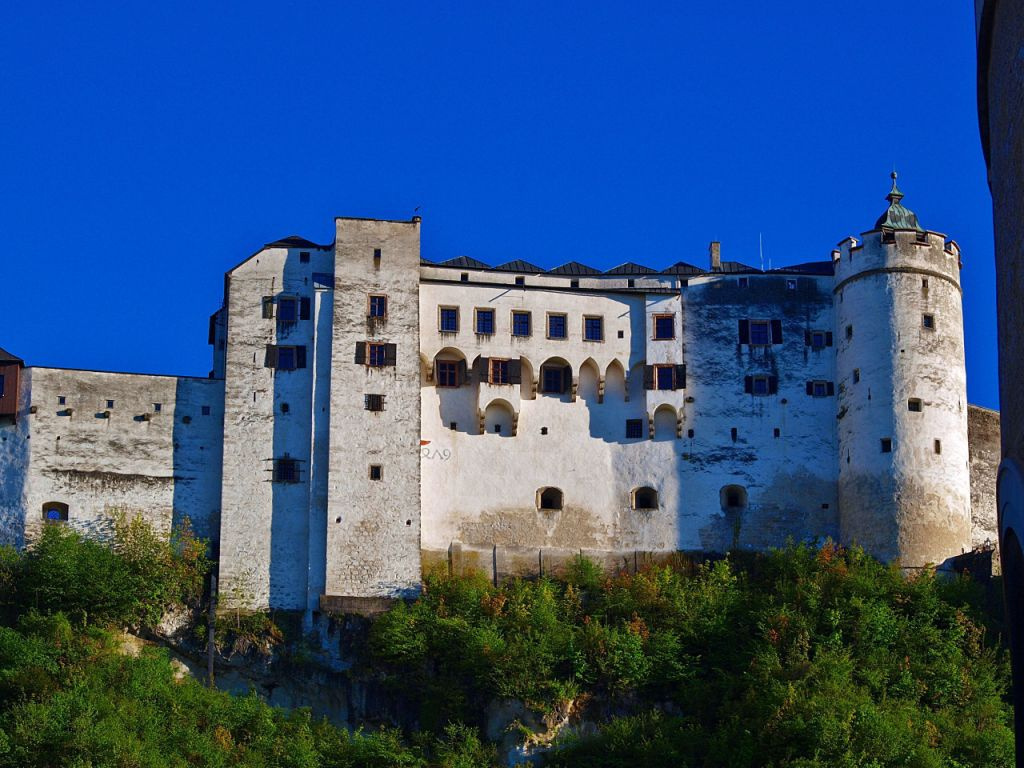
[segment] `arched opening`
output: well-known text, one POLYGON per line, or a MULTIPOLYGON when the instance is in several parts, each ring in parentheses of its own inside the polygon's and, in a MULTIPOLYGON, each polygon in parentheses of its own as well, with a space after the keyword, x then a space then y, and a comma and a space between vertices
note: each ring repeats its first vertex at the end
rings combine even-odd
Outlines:
POLYGON ((537 497, 537 505, 539 510, 563 510, 563 493, 560 489, 553 487, 546 487, 538 490, 537 497))
POLYGON ((658 509, 659 505, 658 494, 656 490, 650 487, 640 487, 632 490, 631 495, 631 508, 634 510, 653 510, 658 509))
POLYGON ((466 356, 458 349, 447 347, 439 351, 435 356, 433 362, 433 378, 435 386, 439 388, 456 388, 469 384, 466 356))
POLYGON ((723 510, 728 511, 732 511, 741 510, 747 507, 748 499, 746 490, 743 486, 735 485, 725 485, 720 492, 720 503, 723 510))
POLYGON ((570 392, 572 384, 572 369, 566 360, 559 358, 549 358, 540 366, 539 390, 543 395, 561 396, 570 392))
POLYGON ((613 360, 608 366, 605 376, 604 401, 607 402, 611 401, 620 402, 624 400, 626 392, 625 370, 621 363, 617 360, 613 360))
POLYGON ((592 358, 588 358, 580 367, 579 373, 578 396, 589 403, 596 403, 598 398, 598 391, 600 374, 599 369, 596 363, 592 358))
POLYGON ((477 399, 477 387, 472 385, 465 355, 457 348, 447 347, 437 352, 433 359, 433 385, 438 401, 438 413, 441 428, 474 435, 479 433, 479 419, 477 399))
POLYGON ((42 509, 43 520, 48 523, 56 523, 67 522, 69 518, 69 507, 66 503, 51 501, 43 504, 42 509))
POLYGON ((504 400, 493 400, 486 408, 484 421, 485 425, 484 430, 486 434, 493 434, 508 437, 515 436, 515 414, 511 404, 504 400))
POLYGON ((654 439, 657 441, 674 440, 677 435, 677 416, 676 411, 672 406, 663 404, 656 409, 654 416, 654 439))

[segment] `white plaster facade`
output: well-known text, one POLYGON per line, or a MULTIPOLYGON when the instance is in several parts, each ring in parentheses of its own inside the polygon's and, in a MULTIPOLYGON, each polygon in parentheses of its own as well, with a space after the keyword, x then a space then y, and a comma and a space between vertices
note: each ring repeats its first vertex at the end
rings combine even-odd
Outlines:
POLYGON ((986 539, 993 516, 985 471, 993 428, 975 429, 980 445, 969 445, 958 248, 939 234, 919 229, 894 188, 888 212, 861 241, 847 240, 824 261, 767 272, 721 260, 715 243, 707 269, 679 263, 660 273, 631 263, 602 274, 575 263, 547 272, 522 261, 493 268, 463 257, 436 264, 420 260, 420 223, 337 218, 335 242, 325 247, 293 236, 270 244, 226 274, 224 303, 209 322, 214 357, 210 380, 26 368, 18 417, 0 427, 0 535, 18 544, 39 529, 43 503, 65 501, 72 524, 89 527, 116 509, 140 510, 162 528, 184 513, 219 546, 221 606, 317 610, 337 600, 386 598, 416 592, 424 568, 473 566, 500 575, 549 568, 580 552, 620 565, 674 552, 772 547, 793 540, 837 538, 910 566, 941 562, 986 539), (74 408, 73 416, 59 415, 58 396, 74 408))

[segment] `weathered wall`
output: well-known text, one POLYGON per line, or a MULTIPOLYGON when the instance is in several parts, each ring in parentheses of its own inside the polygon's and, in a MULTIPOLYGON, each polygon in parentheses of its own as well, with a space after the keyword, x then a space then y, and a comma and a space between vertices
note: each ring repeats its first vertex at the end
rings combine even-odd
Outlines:
POLYGON ((45 502, 61 502, 69 505, 69 524, 80 530, 104 535, 116 513, 139 514, 158 530, 167 532, 175 519, 188 515, 202 534, 212 534, 216 524, 220 481, 219 456, 222 386, 217 380, 44 368, 30 368, 30 401, 36 412, 22 415, 33 447, 28 465, 25 499, 25 535, 30 540, 43 526, 42 508, 45 502), (211 411, 202 416, 203 405, 211 411))
POLYGON ((836 266, 838 364, 840 385, 839 484, 843 541, 858 542, 879 558, 900 560, 907 567, 942 562, 971 546, 970 485, 968 465, 966 381, 958 253, 954 245, 947 249, 942 235, 930 232, 921 243, 913 231, 896 231, 894 244, 883 243, 879 232, 865 233, 863 245, 843 242, 836 266), (923 313, 934 315, 935 329, 923 327, 923 313), (910 398, 921 399, 921 412, 909 411, 910 398), (882 452, 881 439, 892 439, 892 452, 882 452), (860 382, 854 382, 854 371, 859 371, 860 382), (935 441, 941 440, 941 451, 936 450, 935 441))
POLYGON ((32 445, 28 417, 31 369, 23 369, 19 378, 19 390, 17 394, 17 414, 14 420, 0 420, 0 545, 20 546, 24 544, 25 514, 28 490, 27 483, 32 445))
POLYGON ((420 424, 419 375, 419 219, 408 222, 338 219, 336 223, 335 263, 330 394, 330 433, 325 594, 361 597, 393 596, 418 591, 420 580, 420 473, 419 450, 420 424), (356 344, 370 342, 396 344, 395 365, 375 367, 355 362, 356 344), (389 297, 386 320, 368 320, 368 295, 372 293, 389 297), (365 394, 385 395, 384 411, 365 410, 365 394), (371 464, 381 464, 384 478, 372 481, 368 471, 371 464), (380 264, 375 263, 374 252, 380 249, 380 264))
POLYGON ((995 545, 998 540, 996 489, 997 470, 1000 459, 1000 416, 998 412, 970 404, 968 408, 968 422, 972 523, 972 546, 995 545))

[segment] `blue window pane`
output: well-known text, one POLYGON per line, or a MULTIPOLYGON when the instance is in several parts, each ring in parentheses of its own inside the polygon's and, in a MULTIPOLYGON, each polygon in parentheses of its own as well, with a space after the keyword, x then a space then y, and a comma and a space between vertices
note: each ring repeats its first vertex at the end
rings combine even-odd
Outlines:
POLYGON ((674 338, 674 318, 669 316, 655 318, 655 339, 670 339, 674 338))
POLYGON ((370 317, 386 317, 387 313, 387 298, 384 296, 370 296, 370 317))
POLYGON ((445 332, 456 333, 458 330, 458 311, 454 308, 442 308, 440 311, 440 331, 445 332))
POLYGON ((478 310, 476 316, 476 333, 481 334, 494 334, 494 310, 478 310))
POLYGON ((513 330, 512 332, 514 336, 529 336, 531 332, 530 325, 531 316, 529 312, 513 312, 513 330))
POLYGON ((560 339, 566 338, 566 317, 563 315, 549 315, 548 320, 548 337, 560 339))
POLYGON ((750 344, 755 345, 767 345, 771 344, 770 324, 766 321, 752 321, 750 324, 750 344))
POLYGON ((656 369, 657 380, 657 389, 662 390, 670 390, 674 389, 674 369, 670 366, 661 366, 656 369))
POLYGON ((603 318, 586 318, 584 322, 584 331, 586 340, 595 341, 599 341, 603 340, 603 318))

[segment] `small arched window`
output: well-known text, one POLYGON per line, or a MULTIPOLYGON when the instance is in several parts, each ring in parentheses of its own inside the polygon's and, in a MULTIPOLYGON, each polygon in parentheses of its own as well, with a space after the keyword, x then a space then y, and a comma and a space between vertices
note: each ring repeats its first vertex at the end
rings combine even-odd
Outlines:
POLYGON ((561 510, 563 507, 563 493, 560 489, 553 487, 548 487, 538 490, 538 508, 542 510, 561 510))
POLYGON ((720 499, 721 507, 725 510, 736 510, 745 508, 747 505, 747 494, 746 490, 743 486, 735 485, 727 485, 722 488, 720 492, 720 499))
POLYGON ((44 521, 48 523, 59 523, 68 521, 69 517, 69 508, 67 504, 59 502, 45 502, 42 507, 42 513, 44 521))
POLYGON ((635 510, 653 510, 659 508, 658 493, 654 488, 647 487, 633 489, 631 496, 631 507, 635 510))

